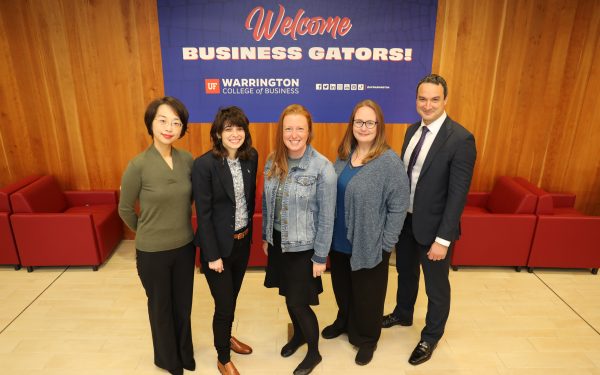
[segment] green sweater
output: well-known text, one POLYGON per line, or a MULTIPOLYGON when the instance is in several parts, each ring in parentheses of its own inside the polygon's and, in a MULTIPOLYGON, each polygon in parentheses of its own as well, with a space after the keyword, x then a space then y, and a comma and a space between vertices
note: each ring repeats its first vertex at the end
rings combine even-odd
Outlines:
POLYGON ((122 219, 136 234, 136 248, 142 251, 154 252, 174 249, 185 245, 193 240, 193 232, 191 224, 191 203, 192 197, 191 170, 193 162, 192 155, 187 151, 172 149, 173 170, 169 167, 156 148, 152 145, 130 161, 122 177, 119 207, 119 214, 122 219), (135 206, 137 200, 140 205, 140 215, 136 215, 135 206))

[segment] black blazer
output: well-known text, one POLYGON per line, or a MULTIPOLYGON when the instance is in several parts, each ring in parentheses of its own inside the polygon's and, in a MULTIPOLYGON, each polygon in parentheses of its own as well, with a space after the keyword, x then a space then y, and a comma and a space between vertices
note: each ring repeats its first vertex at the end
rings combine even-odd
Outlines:
MULTIPOLYGON (((194 241, 195 245, 200 247, 202 259, 209 262, 230 256, 232 250, 235 221, 235 196, 232 176, 227 161, 223 158, 217 157, 210 151, 195 159, 192 171, 192 177, 193 195, 196 209, 198 228, 195 234, 194 241)), ((256 178, 258 159, 257 151, 253 148, 249 160, 240 160, 243 177, 245 197, 248 210, 249 237, 252 235, 252 221, 255 205, 256 178)))
MULTIPOLYGON (((473 135, 459 124, 447 117, 440 129, 426 157, 416 185, 413 204, 412 223, 414 237, 421 245, 430 246, 437 236, 450 241, 458 240, 460 233, 460 218, 463 211, 472 177, 476 156, 475 140, 473 135)), ((403 161, 406 149, 412 137, 419 128, 421 123, 413 124, 407 129, 402 150, 403 161)))

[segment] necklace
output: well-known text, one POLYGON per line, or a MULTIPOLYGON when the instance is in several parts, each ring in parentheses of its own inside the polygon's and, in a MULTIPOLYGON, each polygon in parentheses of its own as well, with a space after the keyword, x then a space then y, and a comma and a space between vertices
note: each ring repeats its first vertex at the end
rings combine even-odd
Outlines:
POLYGON ((351 164, 353 166, 361 166, 363 165, 362 161, 364 158, 364 156, 360 156, 358 150, 355 150, 354 154, 353 152, 354 164, 352 161, 351 164))

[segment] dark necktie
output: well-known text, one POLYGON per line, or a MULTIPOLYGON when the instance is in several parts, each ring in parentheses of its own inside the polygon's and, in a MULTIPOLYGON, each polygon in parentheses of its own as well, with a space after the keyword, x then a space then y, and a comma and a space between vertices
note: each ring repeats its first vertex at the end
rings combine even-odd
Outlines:
POLYGON ((409 180, 409 187, 411 184, 412 171, 424 142, 425 137, 428 131, 427 127, 423 125, 422 129, 422 133, 413 151, 412 152, 410 157, 407 171, 409 180))

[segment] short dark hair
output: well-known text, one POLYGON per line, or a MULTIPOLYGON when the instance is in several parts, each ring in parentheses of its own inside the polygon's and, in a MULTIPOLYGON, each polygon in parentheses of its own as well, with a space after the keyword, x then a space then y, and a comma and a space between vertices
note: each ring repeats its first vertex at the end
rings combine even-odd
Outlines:
POLYGON ((236 106, 228 106, 230 107, 220 108, 219 109, 211 126, 210 133, 212 144, 212 151, 215 156, 224 158, 228 156, 228 151, 223 144, 221 139, 221 135, 224 129, 227 125, 240 127, 244 130, 245 136, 244 142, 238 149, 235 156, 242 160, 246 160, 250 158, 252 147, 252 141, 249 129, 249 121, 242 109, 236 106))
POLYGON ((416 94, 418 97, 418 90, 421 84, 426 83, 431 83, 436 85, 440 85, 443 87, 444 99, 447 97, 448 93, 448 89, 447 84, 445 80, 442 76, 435 74, 429 74, 420 80, 416 88, 416 94))
POLYGON ((178 99, 170 96, 166 96, 153 100, 147 107, 144 116, 144 121, 150 136, 153 136, 152 125, 156 115, 157 110, 161 105, 165 104, 171 107, 177 114, 179 118, 182 123, 182 127, 179 139, 182 138, 185 134, 187 130, 188 121, 189 117, 189 113, 187 109, 183 103, 178 99))

